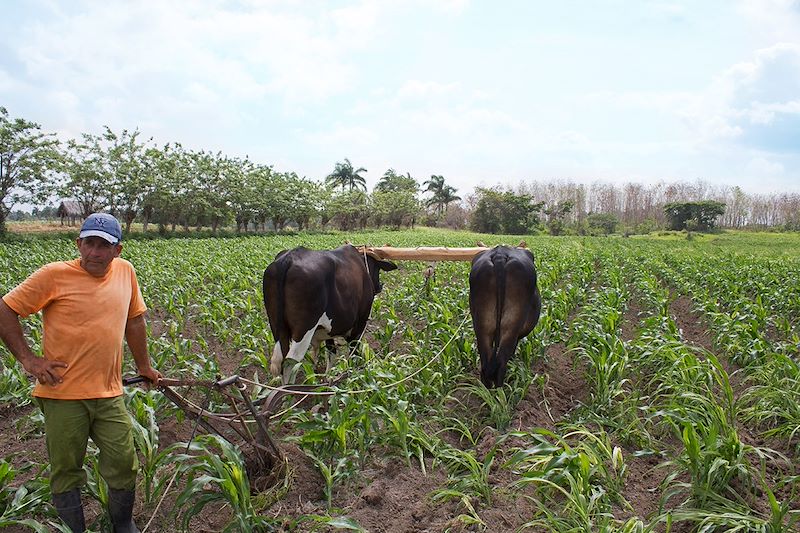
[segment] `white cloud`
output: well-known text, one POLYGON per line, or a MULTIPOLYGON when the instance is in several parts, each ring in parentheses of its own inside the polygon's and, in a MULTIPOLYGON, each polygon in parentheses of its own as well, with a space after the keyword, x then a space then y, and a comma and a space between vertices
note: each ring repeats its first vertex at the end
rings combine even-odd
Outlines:
POLYGON ((747 171, 756 178, 766 176, 778 176, 783 174, 785 169, 783 165, 779 163, 770 161, 762 157, 756 157, 747 162, 747 171))
POLYGON ((758 102, 753 103, 748 111, 747 115, 750 121, 755 124, 769 124, 774 122, 776 115, 783 114, 793 115, 800 114, 800 100, 789 101, 791 102, 766 104, 758 102))
POLYGON ((741 0, 736 7, 746 21, 750 30, 765 44, 771 44, 777 42, 800 42, 800 2, 796 0, 741 0))
POLYGON ((17 53, 31 78, 57 85, 102 91, 139 92, 142 86, 159 85, 159 77, 181 80, 191 87, 199 84, 226 96, 257 100, 269 92, 289 102, 311 99, 319 100, 352 87, 357 80, 354 69, 348 62, 348 52, 367 45, 378 14, 377 8, 369 4, 334 11, 327 17, 325 13, 282 11, 269 4, 259 4, 245 11, 228 11, 225 5, 213 1, 184 3, 152 2, 131 3, 86 3, 72 6, 80 11, 33 27, 17 53))
POLYGON ((746 138, 745 134, 751 125, 768 125, 774 122, 777 115, 797 115, 799 102, 795 99, 800 92, 800 44, 781 43, 754 52, 751 58, 731 66, 717 77, 706 91, 700 93, 685 107, 679 112, 684 118, 688 126, 698 134, 698 140, 702 142, 712 142, 717 139, 746 138))

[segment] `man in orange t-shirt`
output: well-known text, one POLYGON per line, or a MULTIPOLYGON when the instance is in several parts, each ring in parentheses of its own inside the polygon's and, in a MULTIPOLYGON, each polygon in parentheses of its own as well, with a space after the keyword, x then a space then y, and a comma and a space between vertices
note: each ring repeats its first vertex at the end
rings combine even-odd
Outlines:
POLYGON ((162 375, 150 365, 144 316, 146 309, 133 266, 120 257, 122 232, 120 224, 112 215, 96 212, 86 219, 76 242, 81 258, 44 265, 0 300, 0 337, 27 371, 38 380, 33 392, 44 414, 47 445, 51 466, 50 484, 54 504, 62 520, 75 532, 85 531, 85 525, 80 490, 86 481, 83 465, 88 437, 93 440, 100 450, 99 469, 109 487, 109 512, 116 533, 138 533, 132 517, 138 466, 133 441, 131 422, 123 400, 121 376, 124 337, 131 351, 139 373, 155 385, 162 375), (43 311, 44 357, 35 356, 23 334, 19 318, 43 311))

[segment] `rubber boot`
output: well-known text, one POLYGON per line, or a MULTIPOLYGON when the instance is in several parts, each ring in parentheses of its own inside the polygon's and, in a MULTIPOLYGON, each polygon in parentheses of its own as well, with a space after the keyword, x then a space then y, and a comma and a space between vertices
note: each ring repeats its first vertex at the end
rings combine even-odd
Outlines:
POLYGON ((135 492, 132 490, 123 490, 109 489, 109 511, 113 527, 115 533, 140 533, 132 518, 135 499, 135 492))
POLYGON ((75 488, 69 491, 52 495, 52 501, 61 520, 75 533, 83 533, 85 530, 85 522, 83 509, 81 499, 81 493, 79 488, 75 488))

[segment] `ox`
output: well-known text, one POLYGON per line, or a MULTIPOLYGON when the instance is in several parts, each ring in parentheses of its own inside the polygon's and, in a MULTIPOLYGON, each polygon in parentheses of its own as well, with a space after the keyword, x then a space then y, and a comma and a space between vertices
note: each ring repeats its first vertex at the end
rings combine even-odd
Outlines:
POLYGON ((470 308, 481 364, 481 381, 488 388, 502 386, 506 374, 508 361, 515 351, 519 340, 529 334, 538 322, 541 310, 541 299, 538 287, 533 255, 529 250, 499 246, 479 253, 473 259, 469 278, 470 292, 470 308))
MULTIPOLYGON (((270 369, 274 375, 280 375, 285 357, 301 363, 310 345, 315 358, 322 341, 344 336, 348 343, 359 338, 366 326, 375 294, 380 293, 379 270, 391 271, 397 268, 396 264, 360 254, 352 245, 346 245, 331 251, 314 251, 301 247, 280 252, 263 274, 263 296, 271 330, 276 343, 272 355, 270 369)), ((290 382, 293 364, 283 370, 283 384, 290 382)), ((326 360, 326 371, 331 369, 330 353, 326 360)))

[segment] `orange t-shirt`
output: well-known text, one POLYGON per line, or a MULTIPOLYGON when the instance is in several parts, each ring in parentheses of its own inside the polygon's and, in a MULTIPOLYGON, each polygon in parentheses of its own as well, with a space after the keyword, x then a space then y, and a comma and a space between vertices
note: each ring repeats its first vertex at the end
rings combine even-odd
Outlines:
POLYGON ((91 275, 80 266, 80 259, 47 264, 32 274, 23 282, 3 297, 4 302, 22 318, 43 309, 44 343, 44 355, 46 359, 66 362, 69 367, 60 370, 64 381, 54 386, 37 383, 32 394, 37 397, 60 399, 85 399, 114 397, 122 394, 121 372, 123 349, 122 343, 128 319, 141 315, 147 309, 142 297, 133 266, 124 259, 114 258, 106 275, 99 278, 91 275))

